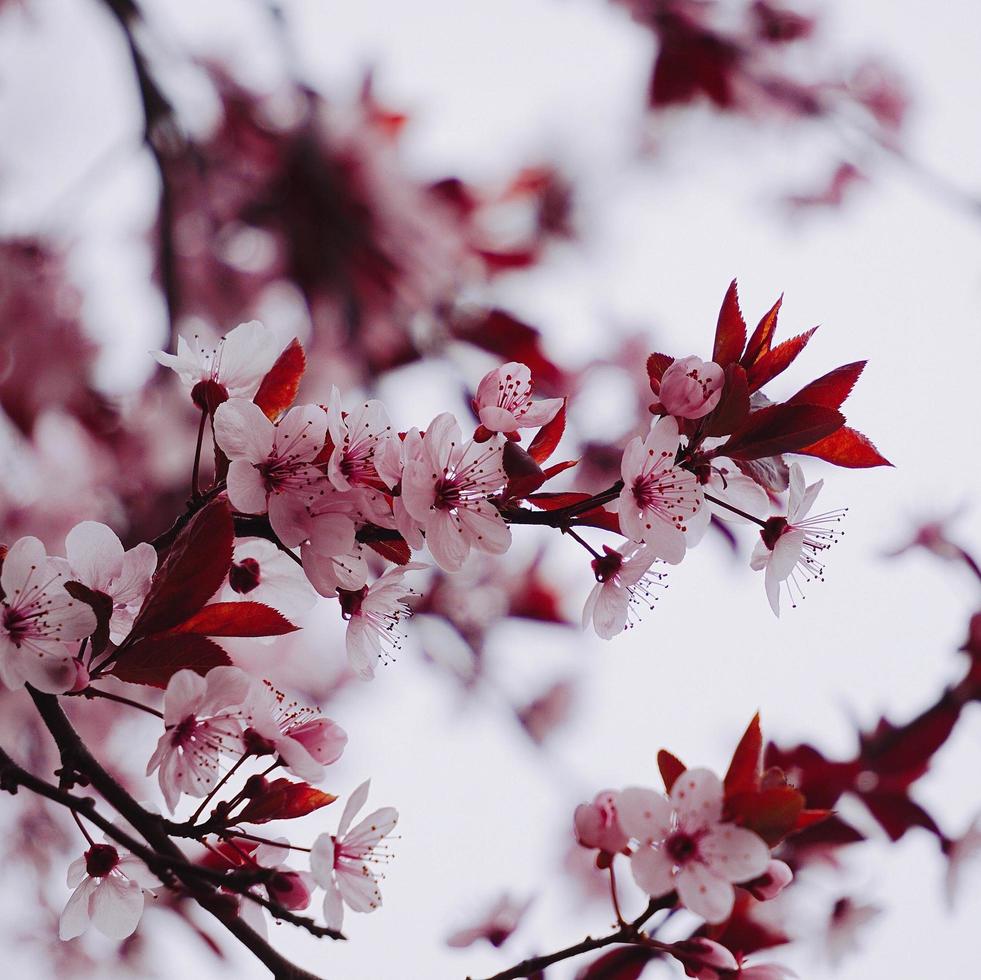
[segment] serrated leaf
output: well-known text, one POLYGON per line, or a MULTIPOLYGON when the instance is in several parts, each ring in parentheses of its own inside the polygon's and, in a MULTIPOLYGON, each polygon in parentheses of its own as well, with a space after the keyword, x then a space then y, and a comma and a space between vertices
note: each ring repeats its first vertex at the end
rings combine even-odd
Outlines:
POLYGON ((746 340, 746 325, 739 307, 737 284, 735 278, 731 283, 724 298, 717 324, 712 361, 724 368, 740 359, 746 340))
POLYGON ((793 396, 787 400, 786 404, 804 404, 819 405, 830 408, 838 409, 847 398, 862 372, 867 362, 863 360, 841 366, 808 384, 793 396))
POLYGON ((263 379, 253 401, 272 422, 293 405, 306 367, 306 355, 298 339, 295 339, 284 349, 263 379))
POLYGON ((754 392, 787 369, 804 348, 817 329, 815 326, 804 333, 785 341, 762 356, 748 368, 747 372, 749 391, 754 392))
POLYGON ((535 462, 542 464, 549 458, 559 443, 565 428, 567 399, 563 399, 562 407, 554 417, 538 431, 529 446, 528 453, 535 462))
POLYGON ((772 307, 762 318, 751 336, 741 361, 742 367, 749 369, 753 364, 770 351, 773 337, 776 329, 778 316, 783 300, 782 294, 772 307))
POLYGON ((120 680, 164 689, 174 673, 183 669, 190 669, 204 677, 213 667, 229 665, 231 662, 225 650, 213 641, 198 634, 165 634, 146 637, 123 649, 108 671, 120 680))
POLYGON ((715 437, 729 435, 745 422, 750 412, 750 401, 747 377, 744 369, 739 364, 731 364, 726 367, 722 396, 717 406, 706 418, 703 424, 704 435, 715 437))
POLYGON ((654 352, 647 359, 646 366, 650 384, 652 391, 655 395, 659 395, 660 385, 661 380, 666 369, 673 363, 674 359, 667 355, 654 352))
POLYGON ((836 431, 811 444, 793 451, 801 454, 813 456, 842 467, 851 468, 867 468, 879 466, 892 466, 893 464, 880 454, 872 442, 860 432, 848 426, 843 426, 836 431))
POLYGON ((263 823, 273 820, 299 818, 336 801, 336 796, 317 789, 304 782, 293 782, 284 778, 270 781, 263 792, 252 799, 236 818, 236 822, 253 823, 263 823))
POLYGON ((205 606, 197 613, 171 631, 174 634, 194 633, 209 636, 240 637, 263 637, 284 635, 299 629, 276 610, 265 604, 248 600, 214 603, 205 606))
POLYGON ((818 406, 777 404, 752 412, 744 425, 734 433, 727 442, 713 451, 715 456, 727 456, 734 459, 753 459, 798 451, 837 430, 844 424, 844 418, 839 411, 818 406))
POLYGON ((211 501, 196 514, 176 538, 165 559, 154 575, 150 588, 130 635, 141 636, 164 632, 181 624, 200 610, 222 585, 232 562, 234 531, 230 508, 226 500, 220 498, 211 501))

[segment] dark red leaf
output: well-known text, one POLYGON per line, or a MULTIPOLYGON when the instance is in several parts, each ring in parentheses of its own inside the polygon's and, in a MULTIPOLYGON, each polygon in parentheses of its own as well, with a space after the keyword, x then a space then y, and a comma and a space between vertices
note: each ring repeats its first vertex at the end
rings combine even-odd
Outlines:
POLYGON ((730 820, 755 832, 773 847, 794 829, 804 805, 804 796, 792 786, 786 785, 762 790, 735 794, 726 800, 726 814, 730 820))
POLYGON ((761 769, 762 749, 763 745, 759 714, 756 714, 752 720, 737 746, 724 780, 725 792, 727 796, 738 793, 753 790, 758 786, 761 769))
POLYGON ((77 581, 67 581, 64 586, 66 591, 75 599, 91 607, 96 616, 97 624, 95 629, 90 638, 90 648, 93 656, 97 656, 104 652, 109 642, 109 622, 114 611, 112 598, 103 593, 92 590, 77 581))
POLYGON ((227 665, 231 663, 226 651, 210 639, 197 634, 165 634, 147 637, 124 649, 109 671, 117 678, 124 681, 161 688, 165 688, 172 675, 181 669, 190 669, 203 676, 214 667, 227 665))
POLYGON ((283 635, 300 629, 270 606, 255 601, 229 601, 206 605, 196 614, 172 630, 176 634, 190 633, 211 636, 238 637, 258 637, 283 635))
POLYGON ((517 443, 508 440, 504 446, 502 461, 503 468, 509 479, 504 497, 511 499, 521 499, 534 492, 545 482, 545 474, 534 458, 517 443))
POLYGON ((306 367, 306 359, 304 350, 298 339, 294 339, 284 350, 262 381, 254 398, 255 403, 270 420, 274 420, 293 405, 306 367))
POLYGON ((752 460, 735 460, 737 467, 744 475, 748 476, 765 489, 780 494, 789 488, 789 468, 782 456, 775 455, 752 460))
POLYGON ((381 540, 370 540, 366 542, 370 548, 382 557, 398 565, 406 565, 411 559, 411 551, 406 541, 400 536, 396 538, 381 540))
POLYGON ((861 796, 873 816, 893 841, 897 841, 909 830, 915 827, 921 827, 935 834, 943 840, 943 835, 934 820, 924 808, 910 799, 903 793, 895 793, 883 794, 875 793, 861 796))
POLYGON ((705 435, 716 437, 730 434, 746 421, 750 411, 750 399, 746 371, 738 364, 729 364, 725 370, 725 378, 722 396, 716 408, 705 418, 703 431, 705 435))
POLYGON ((831 818, 833 814, 833 810, 823 809, 805 809, 800 812, 793 830, 798 832, 824 822, 831 818))
POLYGON ((551 455, 557 446, 565 429, 566 419, 566 408, 567 400, 563 399, 562 406, 554 418, 539 430, 529 446, 528 453, 538 464, 544 463, 551 455))
POLYGON ((810 330, 789 340, 785 341, 760 357, 756 362, 749 367, 747 373, 750 392, 757 390, 784 371, 796 358, 805 347, 817 328, 815 327, 810 330))
POLYGON ((648 964, 659 955, 655 951, 641 947, 624 947, 604 954, 577 973, 576 980, 638 980, 648 964))
POLYGON ((581 492, 565 491, 567 492, 543 492, 529 496, 528 500, 540 509, 548 511, 558 510, 585 502, 590 499, 592 495, 581 492))
POLYGON ((301 817, 332 803, 338 798, 334 795, 323 792, 304 782, 293 782, 283 777, 269 782, 263 791, 249 802, 236 819, 240 822, 263 823, 276 819, 289 819, 301 817))
POLYGON ((715 455, 726 456, 736 459, 755 459, 799 450, 832 433, 843 425, 844 417, 836 410, 817 406, 776 404, 751 413, 746 423, 735 432, 726 443, 714 450, 715 455))
POLYGON ((739 307, 736 279, 731 282, 723 301, 718 320, 712 360, 724 368, 728 365, 739 360, 746 342, 746 325, 739 307))
POLYGON ((788 400, 786 404, 802 404, 819 405, 837 410, 847 398, 863 370, 867 362, 863 360, 841 366, 807 385, 788 400))
POLYGON ((794 451, 801 454, 813 456, 842 467, 853 468, 866 468, 880 466, 892 466, 893 464, 880 454, 872 442, 860 432, 848 426, 843 426, 836 431, 815 442, 794 451))
POLYGON ((621 530, 617 512, 605 510, 604 508, 598 507, 585 512, 578 514, 569 522, 574 526, 589 526, 620 534, 621 530))
POLYGON ((142 636, 165 631, 177 626, 198 612, 218 590, 224 581, 232 561, 234 530, 230 509, 226 500, 218 498, 210 502, 196 514, 177 537, 153 578, 150 589, 134 625, 133 635, 142 636))
POLYGON ((671 753, 663 749, 657 753, 657 764, 664 783, 666 792, 670 793, 675 782, 679 776, 685 772, 687 767, 676 757, 671 753))
POLYGON ((655 395, 659 395, 660 383, 662 377, 665 370, 673 363, 674 359, 665 354, 657 353, 652 353, 649 357, 646 363, 650 384, 652 391, 655 395))
POLYGON ((741 360, 741 365, 747 370, 764 355, 770 351, 780 309, 782 305, 783 296, 781 295, 770 310, 765 314, 755 329, 747 345, 745 353, 741 360))
POLYGON ((547 481, 555 476, 577 465, 580 461, 578 460, 568 460, 557 463, 545 468, 544 472, 547 481))

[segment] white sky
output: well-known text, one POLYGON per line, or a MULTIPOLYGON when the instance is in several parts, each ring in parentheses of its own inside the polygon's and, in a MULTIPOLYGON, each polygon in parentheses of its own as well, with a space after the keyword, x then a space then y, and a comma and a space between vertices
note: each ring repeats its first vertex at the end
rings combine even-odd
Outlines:
MULTIPOLYGON (((401 839, 384 887, 385 907, 373 916, 350 916, 348 944, 310 943, 286 927, 272 928, 277 944, 333 980, 424 980, 482 975, 606 928, 606 908, 576 909, 557 867, 574 804, 604 787, 656 781, 653 752, 666 745, 690 763, 721 767, 753 711, 762 710, 766 732, 782 742, 809 738, 833 751, 849 752, 856 721, 869 726, 882 711, 901 721, 925 706, 961 668, 957 656, 977 584, 920 556, 889 563, 879 557, 916 520, 971 502, 978 488, 976 366, 981 360, 980 219, 939 200, 894 162, 885 159, 844 210, 790 224, 775 203, 781 193, 815 187, 834 164, 832 139, 694 114, 655 126, 656 160, 635 155, 650 46, 624 15, 598 0, 471 0, 467 3, 307 0, 283 5, 295 29, 296 67, 340 97, 354 91, 361 69, 375 64, 380 96, 413 114, 405 148, 407 164, 420 175, 502 179, 519 164, 557 156, 582 183, 583 246, 556 251, 541 272, 502 282, 496 295, 542 326, 559 357, 603 353, 611 330, 649 329, 663 351, 708 354, 721 294, 736 274, 747 319, 753 321, 784 291, 781 337, 823 324, 807 351, 772 391, 783 395, 838 364, 868 356, 870 364, 845 412, 896 464, 896 469, 850 472, 812 463, 806 472, 826 478, 825 501, 850 506, 846 537, 831 555, 828 581, 778 622, 770 614, 759 577, 745 567, 752 541, 745 536, 740 562, 709 541, 671 575, 671 590, 640 628, 610 644, 569 632, 509 624, 491 644, 492 673, 499 688, 518 700, 555 676, 582 675, 579 712, 543 754, 533 751, 492 695, 469 702, 410 651, 372 685, 339 702, 336 715, 352 737, 334 789, 346 792, 371 773, 373 803, 399 806, 401 839), (528 923, 503 950, 448 951, 441 940, 504 890, 538 897, 528 923)), ((76 272, 92 288, 88 311, 92 333, 112 339, 104 376, 123 388, 148 368, 142 356, 159 329, 161 312, 143 283, 148 261, 128 236, 147 222, 153 172, 127 148, 139 126, 124 51, 96 5, 49 0, 32 4, 34 27, 0 31, 0 129, 18 136, 0 148, 0 226, 24 231, 40 222, 81 240, 76 272)), ((915 99, 907 142, 913 158, 969 189, 981 171, 977 115, 981 70, 975 47, 981 15, 965 0, 936 5, 880 0, 826 5, 827 48, 837 56, 875 53, 904 72, 915 99)), ((981 959, 979 880, 952 916, 941 905, 943 863, 932 840, 914 831, 898 846, 866 845, 850 853, 848 882, 888 912, 868 932, 864 949, 833 975, 847 980, 952 975, 981 959)), ((186 44, 229 58, 244 76, 272 82, 282 70, 261 3, 160 1, 151 5, 166 59, 177 59, 186 44)), ((977 757, 981 717, 973 704, 918 793, 950 833, 960 832, 981 807, 977 757)), ((571 542, 555 542, 553 555, 575 614, 589 587, 588 570, 571 542)), ((438 393, 392 393, 399 424, 422 423, 421 406, 438 411, 438 393)), ((196 978, 231 975, 231 968, 200 960, 190 936, 182 953, 196 978)), ((789 960, 807 980, 832 977, 811 946, 789 960)), ((957 525, 967 543, 981 543, 981 518, 972 508, 957 525)), ((263 971, 243 957, 233 975, 259 978, 263 971)))

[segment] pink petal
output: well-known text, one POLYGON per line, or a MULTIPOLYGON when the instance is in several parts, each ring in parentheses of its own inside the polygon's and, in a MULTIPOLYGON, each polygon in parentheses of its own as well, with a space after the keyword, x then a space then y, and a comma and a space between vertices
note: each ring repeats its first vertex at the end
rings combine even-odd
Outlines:
POLYGON ((288 547, 296 547, 306 540, 310 532, 311 519, 306 506, 307 494, 296 492, 280 492, 271 494, 268 501, 268 510, 270 523, 282 543, 288 547))
POLYGON ((244 398, 232 398, 218 406, 214 416, 214 437, 219 447, 230 460, 243 460, 255 464, 265 462, 272 453, 275 429, 263 411, 251 401, 244 398))
POLYGON ((333 840, 330 834, 322 834, 317 837, 312 846, 310 857, 310 867, 315 880, 320 887, 329 888, 333 875, 335 848, 333 840))
POLYGON ((19 539, 10 547, 5 557, 0 575, 0 583, 8 600, 24 588, 36 571, 46 565, 47 557, 44 545, 37 537, 27 536, 19 539))
POLYGON ((643 846, 631 857, 631 869, 635 882, 644 892, 653 898, 658 898, 674 890, 676 886, 672 860, 663 849, 659 849, 643 846))
POLYGON ((339 868, 336 876, 337 884, 344 901, 353 911, 361 913, 370 913, 382 905, 382 899, 377 880, 365 864, 356 869, 339 868))
POLYGON ((370 779, 360 784, 352 793, 347 802, 342 814, 337 833, 337 838, 343 838, 357 812, 365 805, 370 789, 370 779))
POLYGON ((703 768, 693 768, 684 772, 674 783, 670 796, 675 810, 687 829, 691 830, 698 826, 707 826, 720 822, 723 805, 723 783, 711 770, 703 768))
POLYGON ((619 587, 611 580, 601 585, 594 607, 592 616, 594 627, 598 636, 604 639, 611 639, 624 630, 627 621, 629 604, 629 593, 625 588, 619 587))
POLYGON ((721 824, 712 828, 699 843, 699 852, 713 873, 731 882, 741 882, 757 877, 765 872, 770 860, 770 849, 759 836, 751 831, 731 824, 721 824))
POLYGON ((196 715, 199 709, 206 690, 206 681, 192 670, 186 669, 175 673, 168 683, 163 699, 164 723, 167 727, 175 726, 189 716, 196 715))
POLYGON ((329 928, 339 930, 343 927, 344 909, 342 897, 335 881, 331 880, 328 884, 324 885, 325 893, 323 908, 325 923, 329 928))
POLYGON ((646 788, 630 787, 620 792, 617 797, 617 812, 620 824, 626 833, 643 843, 660 842, 671 832, 673 811, 670 803, 663 795, 646 788))
POLYGON ((479 415, 480 422, 491 432, 512 432, 519 428, 519 422, 511 412, 496 406, 488 406, 480 408, 479 415))
POLYGON ((731 913, 734 901, 734 888, 728 881, 715 875, 704 865, 697 862, 690 862, 679 870, 675 880, 680 900, 684 906, 710 923, 718 923, 727 919, 731 913))
POLYGON ((115 875, 110 875, 103 879, 93 894, 90 906, 92 923, 99 931, 111 939, 121 940, 131 935, 138 926, 144 908, 144 896, 142 888, 135 882, 115 875))
POLYGON ((275 427, 275 455, 280 458, 287 457, 292 461, 307 462, 315 458, 325 444, 328 428, 328 418, 326 412, 317 405, 304 405, 291 408, 275 427))
POLYGON ((124 549, 117 535, 106 525, 92 521, 83 521, 75 526, 67 535, 65 541, 66 554, 74 577, 93 590, 109 594, 110 583, 120 575, 123 565, 124 549))
POLYGON ((251 462, 242 459, 232 461, 227 476, 227 490, 229 501, 238 512, 249 514, 261 514, 267 511, 267 494, 265 484, 261 474, 251 462))
POLYGON ((479 550, 493 554, 503 554, 510 548, 512 538, 510 529, 495 506, 486 501, 479 502, 458 510, 458 516, 464 527, 471 537, 473 546, 479 550))
POLYGON ((96 880, 86 877, 70 897, 63 911, 59 921, 59 938, 64 941, 75 938, 83 933, 87 929, 90 920, 89 911, 90 897, 96 886, 96 880))
POLYGON ((469 538, 464 532, 459 518, 447 511, 437 511, 432 513, 426 529, 426 543, 437 564, 446 571, 451 572, 459 571, 470 552, 471 544, 469 538))
POLYGON ((221 347, 218 378, 232 396, 243 395, 250 397, 255 393, 261 380, 274 364, 281 351, 280 345, 271 331, 258 321, 249 321, 238 326, 228 333, 221 347))

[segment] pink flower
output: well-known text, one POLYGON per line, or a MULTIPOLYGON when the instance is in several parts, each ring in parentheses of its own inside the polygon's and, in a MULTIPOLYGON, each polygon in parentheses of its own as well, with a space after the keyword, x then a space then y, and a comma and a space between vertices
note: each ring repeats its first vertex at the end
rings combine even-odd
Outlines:
POLYGON ((622 552, 604 545, 605 556, 594 559, 591 563, 597 582, 590 593, 584 607, 582 620, 584 629, 592 620, 597 635, 605 639, 610 639, 627 628, 631 609, 641 604, 651 608, 657 597, 652 594, 654 588, 662 585, 663 573, 650 572, 650 566, 659 559, 652 548, 630 543, 622 552))
POLYGON ((83 856, 72 862, 67 873, 67 885, 75 889, 62 912, 59 924, 59 938, 69 941, 85 932, 90 922, 101 933, 113 940, 121 940, 131 935, 137 928, 144 908, 144 888, 158 887, 160 882, 138 858, 132 856, 120 857, 115 847, 107 844, 94 844, 83 856))
POLYGON ((151 354, 161 364, 175 371, 185 386, 190 389, 197 405, 202 408, 212 408, 227 397, 240 397, 251 399, 255 394, 262 379, 274 364, 282 348, 270 330, 258 321, 251 321, 239 325, 212 346, 202 343, 200 336, 195 333, 189 342, 182 336, 178 337, 176 356, 159 350, 151 354))
POLYGON ((0 603, 0 680, 10 689, 20 688, 27 682, 47 693, 63 693, 73 687, 78 677, 73 658, 75 651, 69 646, 90 635, 96 627, 96 616, 89 606, 73 598, 63 587, 68 578, 67 565, 63 560, 48 558, 41 541, 33 537, 21 537, 7 552, 0 575, 3 599, 0 603))
POLYGON ((531 901, 519 902, 514 900, 507 895, 503 895, 474 926, 457 931, 447 938, 447 945, 454 948, 465 948, 483 938, 495 948, 501 947, 518 927, 521 919, 530 906, 531 901))
POLYGON ((356 486, 393 488, 401 479, 401 449, 399 437, 393 430, 383 403, 370 399, 353 412, 345 416, 342 409, 340 394, 336 386, 332 386, 328 408, 329 432, 334 448, 328 461, 327 476, 338 490, 349 490, 356 486))
POLYGON ((73 528, 66 537, 65 546, 71 577, 95 592, 101 593, 112 600, 113 611, 109 623, 109 633, 111 641, 118 644, 128 635, 136 615, 149 589, 151 579, 156 568, 157 556, 153 546, 144 542, 125 552, 117 535, 107 525, 85 520, 73 528))
POLYGON ((751 557, 750 566, 755 570, 765 569, 765 590, 772 609, 779 616, 780 585, 785 582, 794 608, 797 596, 803 597, 803 585, 813 580, 823 580, 824 564, 818 556, 836 542, 841 534, 830 526, 841 521, 846 511, 833 511, 810 518, 806 518, 823 484, 823 480, 806 487, 801 466, 795 462, 790 468, 790 486, 787 517, 770 517, 760 534, 761 540, 757 544, 751 557))
POLYGON ((700 419, 714 410, 721 398, 724 379, 723 369, 715 362, 704 362, 695 355, 675 360, 664 372, 660 382, 659 399, 666 413, 672 416, 689 419, 700 419))
POLYGON ((387 855, 381 842, 394 828, 398 819, 397 809, 385 807, 372 812, 352 828, 350 824, 367 799, 370 781, 365 781, 353 792, 344 809, 336 835, 322 834, 314 842, 311 854, 311 870, 316 883, 325 890, 324 917, 329 928, 340 929, 343 923, 344 904, 356 912, 370 913, 381 905, 381 896, 376 876, 369 867, 370 863, 386 860, 387 855))
POLYGON ((158 781, 168 807, 173 811, 182 793, 198 797, 204 797, 217 782, 221 755, 244 752, 243 734, 245 719, 242 709, 250 695, 250 683, 246 674, 235 666, 213 667, 204 679, 190 670, 179 670, 169 681, 163 700, 165 730, 147 766, 147 776, 159 768, 158 781))
POLYGON ((720 943, 701 937, 672 943, 668 951, 684 966, 687 976, 700 980, 720 980, 724 976, 728 977, 738 969, 738 963, 732 952, 720 943))
POLYGON ((244 513, 255 514, 269 513, 270 522, 281 541, 289 547, 295 547, 308 537, 309 523, 307 508, 320 491, 318 485, 326 482, 321 472, 311 464, 324 447, 327 430, 327 414, 316 405, 299 406, 290 410, 275 424, 269 421, 259 407, 246 399, 234 398, 224 403, 215 411, 214 430, 216 443, 231 461, 227 478, 228 496, 233 507, 244 513))
POLYGON ((771 859, 762 875, 752 881, 744 883, 742 887, 748 891, 759 901, 768 901, 780 894, 793 880, 793 873, 791 869, 785 862, 775 859, 771 859))
POLYGON ((654 899, 676 890, 682 904, 711 923, 723 922, 730 915, 734 900, 732 883, 754 879, 766 870, 770 857, 769 848, 755 833, 722 821, 723 803, 723 785, 716 775, 706 769, 690 769, 677 779, 668 798, 649 789, 629 788, 618 794, 618 812, 622 828, 639 842, 639 846, 630 861, 636 883, 654 899))
POLYGON ((670 416, 655 422, 646 438, 635 437, 627 445, 621 463, 623 484, 618 507, 621 529, 631 540, 647 544, 657 556, 670 563, 677 564, 684 558, 686 549, 685 532, 688 520, 697 514, 703 503, 702 492, 694 475, 673 465, 680 440, 677 420, 670 416))
POLYGON ((367 566, 364 561, 362 545, 355 540, 356 523, 364 523, 364 516, 360 506, 364 501, 360 491, 339 491, 326 481, 307 508, 307 541, 302 545, 301 554, 305 574, 318 593, 324 596, 333 596, 338 588, 356 589, 362 587, 367 579, 367 566))
POLYGON ((348 741, 347 733, 335 722, 321 715, 319 709, 303 706, 294 701, 287 701, 285 695, 265 681, 260 685, 254 685, 248 704, 243 709, 243 716, 247 726, 244 736, 245 747, 258 755, 277 754, 288 770, 303 780, 315 782, 323 778, 325 766, 339 760, 348 741))
POLYGON ((309 611, 315 605, 316 597, 300 566, 273 543, 263 538, 237 538, 235 545, 233 562, 229 571, 227 584, 222 594, 222 601, 246 600, 266 604, 278 610, 291 620, 309 611))
POLYGON ((618 853, 626 849, 629 843, 629 837, 620 824, 617 807, 617 794, 613 791, 607 790, 598 793, 593 802, 577 806, 574 815, 574 824, 577 841, 583 847, 594 848, 611 855, 618 853))
POLYGON ((472 548, 492 554, 503 554, 511 545, 511 532, 498 511, 488 500, 489 496, 503 488, 507 480, 502 463, 502 445, 497 439, 485 444, 462 442, 459 425, 451 414, 443 413, 432 422, 422 440, 420 456, 405 465, 402 483, 402 500, 408 514, 424 527, 429 549, 438 564, 446 571, 459 571, 472 548))
POLYGON ((394 659, 394 654, 401 646, 404 636, 400 629, 400 621, 412 614, 406 602, 408 596, 417 594, 403 580, 405 572, 428 567, 420 562, 390 568, 370 586, 366 586, 357 591, 340 591, 342 614, 347 620, 346 643, 349 662, 359 677, 365 680, 373 679, 377 661, 388 662, 394 659))
POLYGON ((532 383, 530 369, 522 363, 510 362, 486 374, 479 384, 473 406, 482 426, 489 433, 512 433, 521 428, 535 428, 543 426, 553 419, 562 407, 563 398, 546 399, 538 402, 531 401, 532 383))

